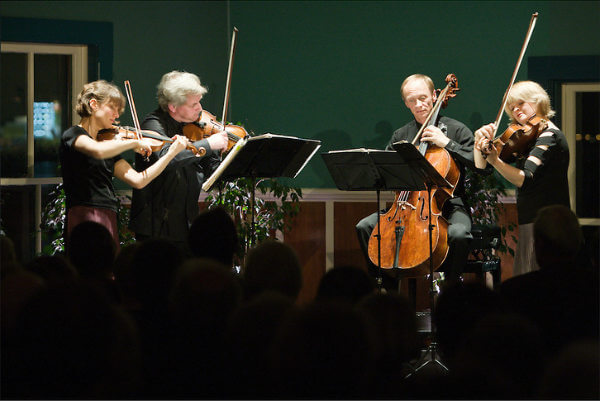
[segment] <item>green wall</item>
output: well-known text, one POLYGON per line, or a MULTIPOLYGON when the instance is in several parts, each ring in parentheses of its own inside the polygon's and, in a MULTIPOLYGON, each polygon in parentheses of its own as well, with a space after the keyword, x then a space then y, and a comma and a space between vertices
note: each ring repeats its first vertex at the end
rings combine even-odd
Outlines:
MULTIPOLYGON (((154 108, 155 86, 163 73, 177 68, 197 73, 210 90, 203 103, 206 109, 217 115, 221 114, 231 29, 236 26, 239 32, 232 79, 230 120, 244 123, 247 129, 257 134, 268 132, 322 140, 324 150, 360 147, 381 148, 387 143, 392 131, 412 118, 400 99, 399 87, 405 76, 418 72, 431 75, 437 87, 443 87, 447 73, 455 73, 461 90, 443 113, 460 120, 473 129, 494 119, 511 75, 532 13, 539 12, 538 22, 517 80, 527 79, 528 56, 570 56, 599 54, 600 2, 570 2, 526 1, 486 2, 464 1, 447 2, 335 1, 266 2, 244 1, 218 2, 134 2, 4 2, 0 7, 1 16, 112 22, 114 43, 113 80, 120 85, 125 78, 131 80, 139 114, 143 115, 154 108)), ((293 183, 303 187, 335 187, 318 154, 293 183)))
MULTIPOLYGON (((515 65, 532 13, 540 13, 526 56, 539 56, 600 54, 600 2, 479 2, 471 1, 423 2, 359 1, 337 2, 268 2, 239 2, 232 6, 232 21, 240 30, 232 99, 235 114, 257 133, 268 131, 322 140, 324 150, 364 147, 380 148, 386 145, 392 131, 412 118, 400 98, 399 87, 405 77, 414 73, 424 73, 431 76, 437 87, 444 87, 446 74, 453 72, 457 77, 461 90, 442 113, 460 120, 473 129, 494 120, 515 65)), ((297 179, 303 187, 332 187, 333 183, 320 157, 316 157, 297 179)), ((526 58, 516 79, 527 79, 528 64, 526 58)))
MULTIPOLYGON (((220 1, 20 1, 4 1, 0 6, 0 15, 4 17, 20 17, 75 21, 100 21, 112 23, 113 51, 112 66, 100 65, 100 78, 111 80, 123 89, 123 80, 130 80, 138 113, 140 118, 156 108, 156 86, 163 74, 174 69, 190 71, 199 75, 203 84, 210 89, 203 102, 207 108, 222 107, 228 55, 227 3, 220 1)), ((82 43, 92 34, 78 24, 79 31, 59 32, 63 42, 82 43)), ((10 32, 11 35, 23 35, 36 30, 36 26, 22 26, 18 32, 10 32)), ((131 124, 130 111, 126 110, 121 119, 122 123, 131 124)), ((74 24, 57 22, 57 29, 61 30, 61 25, 69 28, 74 24)), ((98 76, 90 76, 89 80, 96 80, 98 76)))

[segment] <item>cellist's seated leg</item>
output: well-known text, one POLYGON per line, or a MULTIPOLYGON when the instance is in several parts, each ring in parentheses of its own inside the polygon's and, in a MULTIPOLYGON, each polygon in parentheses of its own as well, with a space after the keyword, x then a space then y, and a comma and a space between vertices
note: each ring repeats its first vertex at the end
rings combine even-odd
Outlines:
POLYGON ((376 268, 370 261, 368 254, 368 245, 371 234, 377 224, 378 218, 377 212, 365 217, 358 222, 356 226, 356 231, 359 244, 363 253, 363 255, 366 259, 370 271, 372 266, 376 268))
MULTIPOLYGON (((363 255, 365 257, 368 273, 375 281, 379 275, 379 267, 372 263, 368 255, 368 246, 369 240, 378 220, 378 214, 376 212, 358 221, 356 228, 357 236, 363 255)), ((381 272, 382 280, 382 287, 391 292, 398 292, 399 284, 399 279, 388 272, 386 268, 381 272)), ((381 211, 382 215, 386 211, 381 211)))
POLYGON ((469 214, 462 209, 458 208, 448 217, 449 226, 448 229, 448 235, 449 253, 440 270, 445 272, 445 282, 448 286, 458 281, 463 272, 470 250, 470 243, 472 239, 471 228, 471 220, 469 214))

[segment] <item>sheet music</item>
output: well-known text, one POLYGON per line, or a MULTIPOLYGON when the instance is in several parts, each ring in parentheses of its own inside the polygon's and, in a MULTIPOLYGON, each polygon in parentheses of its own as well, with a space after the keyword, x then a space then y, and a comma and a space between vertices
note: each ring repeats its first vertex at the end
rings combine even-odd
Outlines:
POLYGON ((266 133, 261 135, 240 140, 221 163, 221 164, 202 186, 203 191, 209 191, 218 179, 222 178, 226 180, 241 177, 248 177, 253 176, 265 178, 282 177, 289 177, 294 178, 299 174, 321 145, 320 141, 266 133))
POLYGON ((246 143, 247 141, 247 137, 238 141, 226 157, 219 166, 207 180, 203 183, 202 188, 205 192, 208 192, 222 173, 233 160, 237 154, 246 143))
POLYGON ((329 153, 350 153, 359 152, 370 153, 387 152, 391 152, 387 150, 376 149, 358 148, 354 148, 356 149, 337 150, 333 150, 328 152, 329 153))

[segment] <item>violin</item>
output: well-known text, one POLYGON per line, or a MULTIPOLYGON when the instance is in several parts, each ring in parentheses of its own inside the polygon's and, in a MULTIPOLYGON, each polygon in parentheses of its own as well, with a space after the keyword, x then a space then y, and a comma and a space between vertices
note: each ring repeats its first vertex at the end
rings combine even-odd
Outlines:
MULTIPOLYGON (((117 140, 138 139, 138 137, 136 129, 132 127, 122 126, 115 126, 99 130, 97 134, 96 140, 100 141, 109 140, 117 140)), ((142 137, 142 141, 150 146, 153 152, 159 151, 163 147, 165 143, 170 143, 174 142, 174 139, 162 135, 154 131, 148 130, 139 130, 142 137)), ((203 156, 207 151, 203 148, 196 148, 194 145, 190 144, 185 149, 190 150, 197 156, 203 156)))
MULTIPOLYGON (((500 136, 496 137, 497 130, 504 111, 508 101, 508 96, 515 80, 529 42, 536 24, 538 13, 532 14, 526 35, 514 70, 509 84, 504 96, 494 124, 495 127, 493 135, 494 139, 493 144, 499 146, 499 158, 508 163, 514 162, 517 158, 528 154, 540 133, 547 127, 546 121, 534 115, 525 125, 511 124, 507 130, 500 136)), ((488 151, 491 150, 492 142, 488 147, 488 151)))
MULTIPOLYGON (((498 157, 506 163, 512 163, 530 152, 539 136, 548 126, 547 121, 539 116, 533 115, 526 123, 522 125, 515 123, 511 124, 508 129, 504 131, 504 133, 493 140, 493 144, 499 152, 498 157)), ((491 150, 492 143, 491 141, 487 149, 491 150)))
POLYGON ((228 141, 227 152, 241 139, 245 138, 248 134, 246 130, 242 127, 237 125, 229 124, 224 125, 217 120, 216 116, 205 110, 203 110, 198 121, 184 125, 183 130, 183 134, 191 141, 196 141, 204 139, 214 134, 224 131, 227 133, 228 141))

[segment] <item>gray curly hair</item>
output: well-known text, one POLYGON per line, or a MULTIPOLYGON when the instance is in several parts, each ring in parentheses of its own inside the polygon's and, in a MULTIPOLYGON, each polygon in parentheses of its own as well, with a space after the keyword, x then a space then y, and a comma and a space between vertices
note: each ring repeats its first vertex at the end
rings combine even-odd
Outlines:
POLYGON ((171 71, 171 72, 164 74, 160 82, 157 87, 157 97, 159 105, 164 111, 168 111, 168 105, 171 104, 175 106, 179 106, 186 103, 188 95, 198 95, 203 96, 208 90, 202 85, 198 76, 192 73, 177 71, 171 71))

